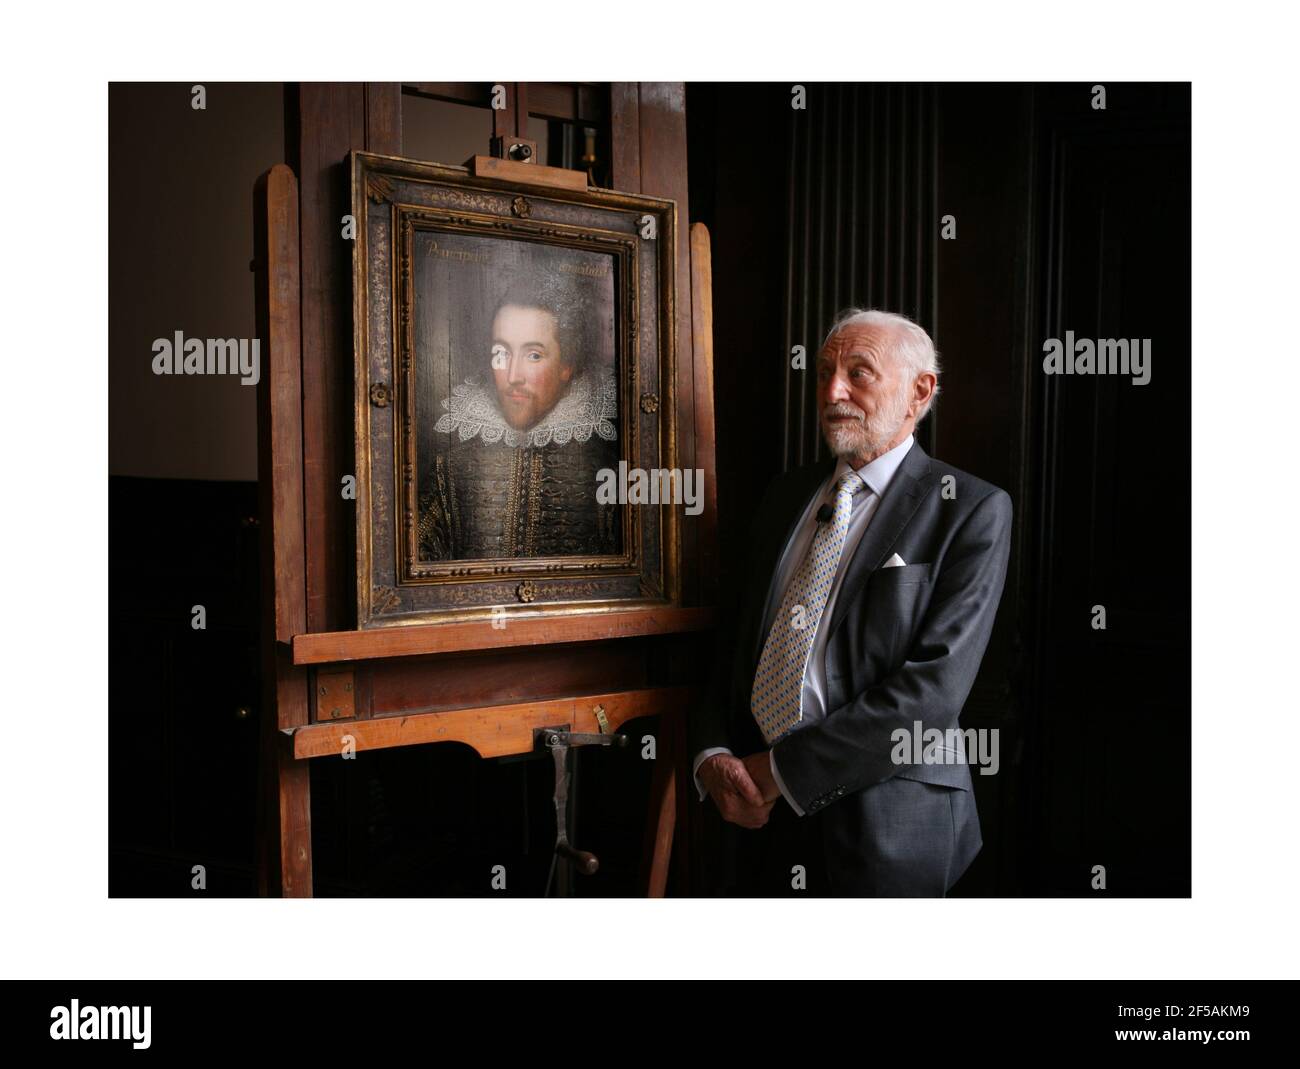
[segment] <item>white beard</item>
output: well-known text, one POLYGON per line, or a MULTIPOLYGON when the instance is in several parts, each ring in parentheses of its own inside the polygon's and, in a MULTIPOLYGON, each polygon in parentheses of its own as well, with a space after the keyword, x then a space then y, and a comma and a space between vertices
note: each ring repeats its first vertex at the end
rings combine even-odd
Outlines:
MULTIPOLYGON (((854 423, 830 425, 826 421, 827 411, 840 414, 848 414, 850 409, 840 406, 828 406, 822 413, 823 434, 832 453, 837 457, 877 456, 885 452, 901 428, 907 417, 909 402, 908 390, 901 387, 893 403, 854 423)), ((851 414, 860 415, 860 411, 854 407, 851 414)))

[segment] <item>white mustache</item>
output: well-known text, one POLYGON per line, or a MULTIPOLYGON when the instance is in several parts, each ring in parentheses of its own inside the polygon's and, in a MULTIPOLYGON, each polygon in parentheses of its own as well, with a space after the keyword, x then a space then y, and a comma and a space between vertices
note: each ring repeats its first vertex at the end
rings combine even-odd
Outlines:
POLYGON ((864 414, 857 410, 848 406, 842 405, 829 405, 823 411, 823 418, 840 417, 850 417, 862 423, 865 419, 864 414))

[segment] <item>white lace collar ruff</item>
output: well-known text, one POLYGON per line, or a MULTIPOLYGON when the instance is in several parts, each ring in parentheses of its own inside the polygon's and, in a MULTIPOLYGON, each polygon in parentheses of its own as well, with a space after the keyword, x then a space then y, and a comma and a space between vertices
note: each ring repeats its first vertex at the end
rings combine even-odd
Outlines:
POLYGON ((452 396, 440 402, 448 411, 441 415, 435 426, 435 432, 446 433, 456 432, 462 442, 479 435, 485 443, 503 442, 508 446, 544 446, 553 442, 560 446, 571 441, 587 442, 594 432, 604 440, 617 441, 617 435, 613 422, 617 414, 617 384, 611 370, 607 368, 599 372, 599 380, 586 372, 573 379, 569 388, 552 410, 537 424, 527 430, 519 430, 509 425, 500 409, 494 384, 485 384, 479 376, 468 376, 464 383, 453 387, 452 396))

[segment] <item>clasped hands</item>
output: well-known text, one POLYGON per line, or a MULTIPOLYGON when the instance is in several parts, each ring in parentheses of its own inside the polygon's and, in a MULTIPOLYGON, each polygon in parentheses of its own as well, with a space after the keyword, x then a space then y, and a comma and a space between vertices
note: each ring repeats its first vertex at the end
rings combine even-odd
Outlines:
POLYGON ((766 824, 772 807, 780 796, 780 791, 772 775, 769 751, 762 751, 741 759, 729 754, 716 754, 703 761, 698 770, 698 777, 717 807, 724 820, 748 828, 759 828, 766 824))

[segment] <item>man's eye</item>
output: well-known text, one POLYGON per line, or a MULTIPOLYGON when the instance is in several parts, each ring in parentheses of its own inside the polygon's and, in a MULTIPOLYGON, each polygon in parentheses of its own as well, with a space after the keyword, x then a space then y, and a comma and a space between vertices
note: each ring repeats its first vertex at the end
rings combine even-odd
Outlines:
POLYGON ((526 354, 526 358, 535 362, 544 359, 544 354, 533 349, 526 354))

